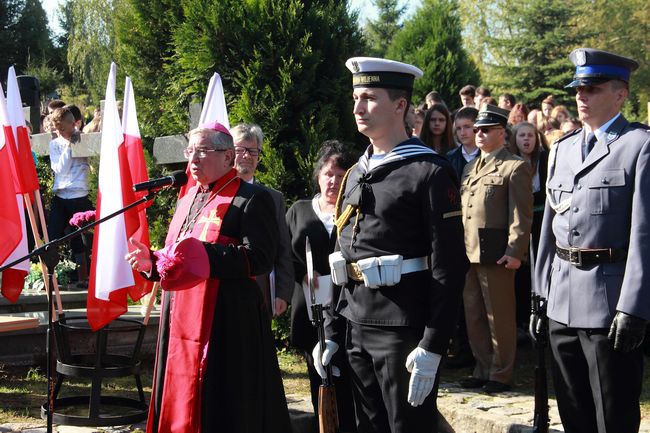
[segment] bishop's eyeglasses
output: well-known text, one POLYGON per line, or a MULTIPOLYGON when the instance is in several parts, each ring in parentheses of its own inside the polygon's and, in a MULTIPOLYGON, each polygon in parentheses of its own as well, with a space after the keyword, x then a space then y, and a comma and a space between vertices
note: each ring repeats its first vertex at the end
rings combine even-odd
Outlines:
POLYGON ((209 153, 214 152, 223 152, 228 149, 218 149, 198 148, 188 147, 183 150, 183 154, 186 159, 191 160, 195 156, 199 158, 199 159, 203 159, 207 157, 209 153))

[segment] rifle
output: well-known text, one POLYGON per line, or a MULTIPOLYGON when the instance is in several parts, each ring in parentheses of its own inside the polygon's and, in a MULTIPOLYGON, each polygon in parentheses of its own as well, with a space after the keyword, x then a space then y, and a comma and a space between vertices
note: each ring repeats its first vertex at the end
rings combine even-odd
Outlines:
MULTIPOLYGON (((339 430, 339 426, 335 387, 333 381, 331 363, 325 367, 327 374, 319 388, 319 401, 318 406, 319 428, 319 433, 337 433, 339 430)), ((314 286, 314 273, 312 252, 308 236, 305 241, 307 273, 309 290, 311 301, 312 323, 317 329, 321 355, 324 351, 326 346, 325 341, 324 313, 329 307, 316 302, 316 298, 314 286)))
MULTIPOLYGON (((531 325, 531 332, 535 334, 535 340, 533 343, 537 352, 537 360, 535 368, 534 405, 533 433, 548 433, 549 429, 549 415, 548 394, 546 364, 545 354, 548 343, 548 321, 546 317, 546 300, 541 296, 536 294, 535 290, 531 290, 533 294, 531 296, 531 311, 534 317, 541 317, 540 321, 531 325)), ((535 274, 534 270, 535 262, 535 257, 531 235, 529 247, 530 255, 531 288, 534 288, 535 282, 535 274)))

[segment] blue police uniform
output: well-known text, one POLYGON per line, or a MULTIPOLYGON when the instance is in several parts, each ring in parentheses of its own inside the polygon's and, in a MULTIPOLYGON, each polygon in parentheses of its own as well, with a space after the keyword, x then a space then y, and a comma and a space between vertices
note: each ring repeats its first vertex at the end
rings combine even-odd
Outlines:
MULTIPOLYGON (((550 343, 554 360, 553 375, 560 414, 566 432, 637 432, 640 424, 639 401, 642 379, 642 354, 639 347, 615 351, 613 337, 607 337, 615 317, 629 318, 641 329, 650 318, 650 273, 644 271, 650 267, 650 203, 647 198, 650 194, 650 134, 646 125, 630 123, 619 113, 597 129, 593 141, 582 128, 561 139, 553 145, 549 158, 546 201, 536 266, 535 291, 547 301, 547 315, 549 319, 550 343)), ((568 87, 593 86, 612 80, 629 81, 630 73, 639 65, 632 60, 614 54, 592 49, 579 49, 572 52, 570 58, 577 67, 573 82, 568 87)))

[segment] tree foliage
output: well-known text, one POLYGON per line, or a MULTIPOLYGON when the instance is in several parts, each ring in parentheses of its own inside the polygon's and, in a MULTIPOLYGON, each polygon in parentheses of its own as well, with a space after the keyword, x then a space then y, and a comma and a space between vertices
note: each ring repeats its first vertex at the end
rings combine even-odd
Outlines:
POLYGON ((75 79, 88 90, 96 103, 103 98, 106 85, 105 77, 107 77, 110 64, 113 59, 114 47, 114 31, 113 18, 115 11, 121 7, 121 0, 68 0, 68 4, 71 21, 69 25, 67 58, 69 67, 75 79))
POLYGON ((568 59, 570 51, 584 43, 587 33, 578 30, 577 22, 585 17, 579 14, 579 7, 589 0, 531 0, 524 2, 513 0, 492 0, 481 2, 460 0, 460 9, 468 45, 472 47, 471 55, 480 66, 484 84, 493 89, 493 93, 508 92, 513 94, 525 103, 533 106, 538 105, 545 96, 552 94, 562 103, 570 104, 572 96, 563 88, 571 79, 574 68, 568 59))
POLYGON ((296 0, 223 0, 219 2, 207 2, 200 0, 185 0, 177 6, 171 1, 149 1, 142 5, 134 0, 126 0, 129 8, 123 8, 116 19, 116 44, 119 63, 133 80, 138 101, 139 113, 152 122, 150 132, 156 135, 187 130, 187 105, 194 100, 202 100, 210 77, 216 70, 222 76, 232 126, 241 121, 260 123, 266 137, 259 177, 268 184, 284 191, 290 200, 306 194, 308 187, 304 181, 309 178, 307 171, 321 142, 330 138, 354 140, 356 129, 351 115, 350 76, 344 65, 346 58, 361 52, 361 36, 356 24, 356 17, 347 12, 347 2, 331 0, 306 1, 296 0))
POLYGON ((458 14, 458 6, 456 0, 424 0, 422 4, 411 19, 405 21, 403 29, 396 34, 393 42, 388 49, 387 57, 413 64, 423 70, 424 76, 414 82, 414 100, 423 100, 427 93, 433 90, 438 91, 451 108, 457 105, 457 92, 464 84, 479 82, 479 74, 475 64, 471 60, 463 47, 462 31, 458 14))
POLYGON ((406 4, 399 6, 399 0, 373 0, 372 3, 378 11, 377 19, 368 21, 365 28, 365 34, 368 44, 368 51, 369 55, 377 57, 384 57, 396 33, 402 28, 401 19, 406 9, 406 4))
POLYGON ((0 0, 0 58, 0 70, 4 75, 10 66, 15 66, 18 74, 23 74, 27 66, 28 58, 35 60, 49 57, 52 47, 46 14, 39 0, 0 0))
POLYGON ((494 72, 491 76, 494 87, 519 95, 523 100, 536 105, 549 94, 554 95, 562 103, 570 103, 572 98, 563 87, 571 81, 574 69, 568 58, 570 51, 583 43, 586 35, 576 31, 577 8, 572 0, 531 0, 527 2, 512 2, 507 13, 503 15, 504 33, 490 37, 487 42, 502 54, 503 61, 499 64, 489 65, 494 72))
POLYGON ((624 110, 627 117, 649 124, 648 111, 650 96, 650 2, 643 0, 595 0, 586 2, 581 11, 582 15, 590 18, 577 21, 578 30, 582 33, 591 33, 587 40, 586 45, 607 50, 630 57, 638 61, 640 65, 639 69, 633 73, 630 83, 630 93, 629 102, 624 110), (592 32, 595 27, 598 31, 592 32))

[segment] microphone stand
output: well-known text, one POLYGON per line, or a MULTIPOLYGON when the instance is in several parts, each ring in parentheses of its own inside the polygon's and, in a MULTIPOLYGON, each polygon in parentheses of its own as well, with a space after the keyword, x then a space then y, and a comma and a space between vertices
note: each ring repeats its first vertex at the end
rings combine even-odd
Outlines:
POLYGON ((0 267, 0 272, 12 267, 28 259, 38 256, 42 257, 43 261, 47 268, 47 276, 49 283, 47 286, 48 308, 48 326, 46 335, 47 369, 47 433, 53 433, 52 416, 54 407, 53 370, 52 372, 53 350, 53 328, 52 313, 53 309, 52 288, 52 276, 59 261, 58 246, 63 243, 73 238, 77 237, 94 227, 150 200, 161 188, 149 190, 145 196, 125 207, 107 216, 86 225, 60 238, 51 241, 34 250, 25 256, 18 259, 10 263, 0 267))

